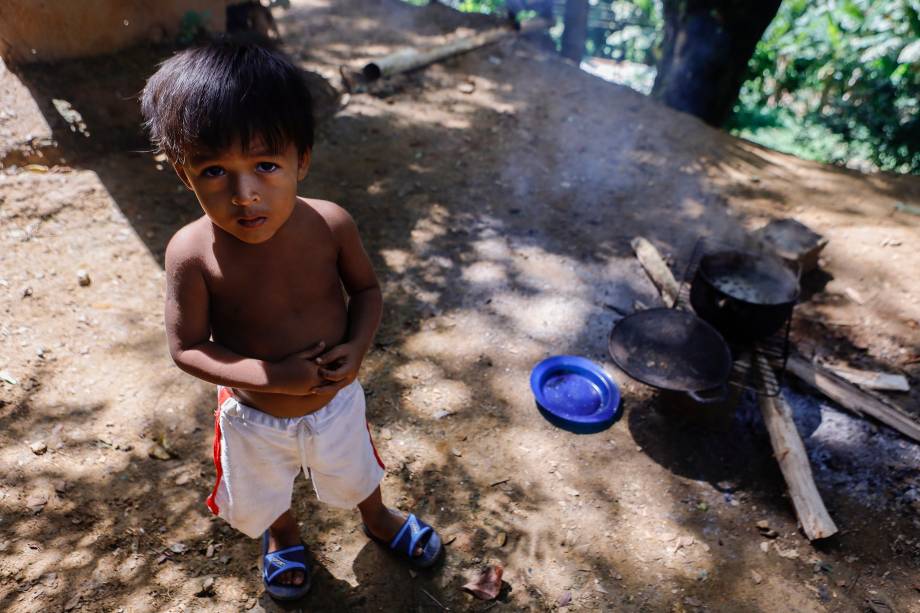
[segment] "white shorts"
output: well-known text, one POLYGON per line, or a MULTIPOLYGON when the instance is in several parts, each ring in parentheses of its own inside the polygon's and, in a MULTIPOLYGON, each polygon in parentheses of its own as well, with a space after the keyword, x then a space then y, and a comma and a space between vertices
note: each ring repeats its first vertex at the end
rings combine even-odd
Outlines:
POLYGON ((365 399, 363 390, 357 380, 338 392, 326 406, 309 415, 293 418, 277 418, 239 402, 227 388, 218 387, 218 408, 215 414, 214 460, 218 479, 206 503, 212 512, 228 521, 234 528, 253 538, 258 537, 283 513, 291 507, 294 479, 301 470, 309 471, 319 501, 338 507, 353 508, 371 494, 382 480, 385 468, 373 444, 365 416, 365 399))

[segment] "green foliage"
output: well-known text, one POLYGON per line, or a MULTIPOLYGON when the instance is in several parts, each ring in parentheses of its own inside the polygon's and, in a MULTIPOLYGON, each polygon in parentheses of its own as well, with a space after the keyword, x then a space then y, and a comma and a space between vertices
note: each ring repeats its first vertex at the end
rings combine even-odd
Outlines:
POLYGON ((787 0, 760 42, 749 65, 749 79, 743 86, 730 127, 736 133, 771 147, 816 160, 866 166, 871 165, 890 171, 920 173, 920 43, 920 0, 787 0))
POLYGON ((658 50, 663 26, 661 6, 661 0, 614 0, 607 2, 596 1, 592 5, 592 14, 589 20, 588 48, 589 54, 594 56, 655 66, 659 56, 658 50))
MULTIPOLYGON (((504 0, 441 0, 442 3, 464 12, 474 12, 491 14, 492 13, 501 13, 505 12, 505 4, 504 0)), ((418 6, 429 4, 429 0, 405 0, 409 3, 418 6)))

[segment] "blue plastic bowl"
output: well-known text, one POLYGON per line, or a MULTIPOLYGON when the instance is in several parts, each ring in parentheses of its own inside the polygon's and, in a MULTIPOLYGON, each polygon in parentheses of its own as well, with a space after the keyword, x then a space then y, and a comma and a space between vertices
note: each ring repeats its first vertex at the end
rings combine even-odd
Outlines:
POLYGON ((560 355, 548 358, 537 364, 531 372, 530 382, 537 406, 541 412, 551 423, 568 430, 581 433, 597 432, 606 429, 622 415, 619 389, 606 372, 597 364, 581 356, 560 355))

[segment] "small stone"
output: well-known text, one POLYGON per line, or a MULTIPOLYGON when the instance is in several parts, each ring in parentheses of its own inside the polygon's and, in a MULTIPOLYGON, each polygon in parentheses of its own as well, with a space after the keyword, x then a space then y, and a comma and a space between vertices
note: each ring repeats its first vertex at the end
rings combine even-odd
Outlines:
POLYGON ((761 530, 768 530, 770 529, 769 524, 767 520, 761 520, 756 523, 757 528, 761 530))
POLYGON ((572 592, 567 590, 561 594, 557 600, 557 606, 561 608, 570 605, 572 601, 572 592))
POLYGON ((208 597, 214 595, 214 585, 215 581, 212 576, 207 576, 200 579, 200 583, 196 592, 195 595, 199 597, 208 597))
POLYGON ((769 551, 769 547, 770 545, 768 541, 762 541, 760 544, 760 548, 763 553, 767 553, 769 551))
POLYGON ((453 448, 451 451, 452 454, 457 457, 462 457, 462 452, 458 449, 457 448, 453 448))
POLYGON ((798 551, 794 548, 786 550, 777 547, 777 552, 779 556, 788 559, 798 559, 799 555, 798 551))
POLYGON ((158 443, 153 442, 148 450, 149 457, 165 461, 170 460, 172 456, 163 446, 158 443))
POLYGON ((177 542, 170 545, 168 549, 174 553, 181 554, 188 550, 188 546, 181 542, 177 542))
POLYGON ((507 542, 507 534, 504 532, 499 532, 496 537, 495 541, 496 547, 503 547, 507 542))
POLYGON ((187 473, 183 473, 176 477, 174 483, 177 485, 184 485, 188 483, 191 479, 191 475, 187 473))
POLYGON ((408 573, 409 571, 410 578, 415 579, 417 576, 419 574, 415 571, 411 569, 409 569, 408 573))
POLYGON ((476 87, 475 82, 470 81, 466 81, 461 83, 458 89, 461 93, 467 94, 471 94, 475 92, 476 87))
POLYGON ((36 455, 41 455, 47 452, 47 446, 45 442, 41 441, 38 441, 31 444, 30 447, 31 451, 36 455))
POLYGON ((0 380, 10 385, 18 385, 18 380, 12 375, 7 371, 0 371, 0 380))
POLYGON ((751 576, 755 584, 761 584, 763 580, 763 578, 757 571, 753 570, 751 570, 751 576))
POLYGON ((80 286, 85 287, 91 285, 92 281, 90 276, 88 272, 81 269, 77 273, 78 282, 80 286))
POLYGON ((33 288, 31 287, 25 287, 23 291, 22 296, 23 298, 30 297, 34 294, 33 288))
POLYGON ((206 557, 209 558, 213 557, 215 551, 215 547, 213 543, 207 546, 206 553, 206 557))

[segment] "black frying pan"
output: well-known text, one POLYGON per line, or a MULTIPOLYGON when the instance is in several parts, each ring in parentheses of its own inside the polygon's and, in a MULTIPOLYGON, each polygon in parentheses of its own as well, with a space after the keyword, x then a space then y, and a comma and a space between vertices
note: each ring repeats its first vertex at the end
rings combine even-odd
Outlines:
POLYGON ((666 308, 655 308, 637 312, 618 321, 610 333, 608 348, 613 361, 632 378, 653 387, 686 393, 697 402, 706 403, 724 399, 732 366, 730 349, 723 338, 711 325, 689 312, 666 308))

